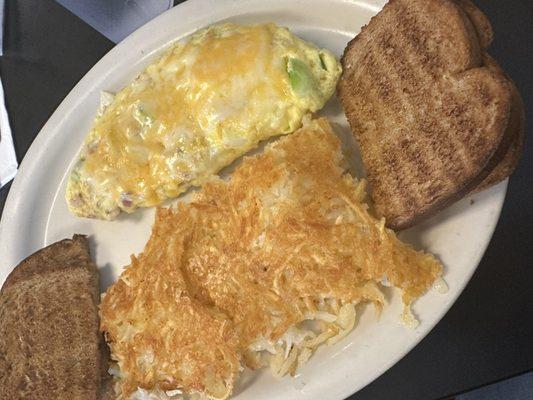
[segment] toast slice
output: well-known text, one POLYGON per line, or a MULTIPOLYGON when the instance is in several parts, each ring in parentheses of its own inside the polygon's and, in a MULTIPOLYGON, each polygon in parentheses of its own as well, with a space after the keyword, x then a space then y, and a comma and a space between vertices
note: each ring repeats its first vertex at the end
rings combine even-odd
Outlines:
POLYGON ((353 132, 360 146, 377 212, 386 218, 388 226, 395 229, 403 229, 449 205, 477 187, 506 155, 509 140, 513 89, 512 83, 501 74, 484 64, 484 46, 492 41, 492 30, 481 12, 468 1, 434 0, 391 0, 348 45, 341 60, 345 69, 337 90, 353 132))
POLYGON ((104 344, 98 329, 98 316, 99 288, 97 268, 91 260, 86 236, 76 235, 71 239, 62 240, 39 251, 21 262, 8 277, 0 292, 0 380, 0 399, 18 399, 95 400, 100 398, 100 383, 107 369, 104 344))

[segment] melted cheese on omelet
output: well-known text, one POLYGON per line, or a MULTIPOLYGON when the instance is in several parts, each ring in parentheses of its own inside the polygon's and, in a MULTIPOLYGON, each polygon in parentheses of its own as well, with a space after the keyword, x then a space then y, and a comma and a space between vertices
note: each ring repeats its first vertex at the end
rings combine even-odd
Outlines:
POLYGON ((374 218, 365 202, 365 183, 345 173, 340 144, 326 120, 318 120, 267 147, 262 155, 244 159, 232 175, 229 182, 216 179, 206 183, 190 204, 179 204, 175 209, 158 209, 151 237, 143 253, 126 268, 116 284, 109 288, 101 304, 101 325, 120 370, 118 389, 126 399, 138 386, 144 390, 167 391, 178 389, 186 393, 220 393, 227 397, 237 376, 235 363, 239 356, 248 367, 255 368, 268 364, 276 375, 292 373, 307 360, 321 343, 332 343, 345 337, 355 325, 355 306, 359 303, 373 303, 379 310, 385 301, 381 288, 384 280, 402 290, 406 316, 412 302, 424 293, 442 273, 442 266, 433 255, 418 251, 403 243, 384 225, 385 220, 374 218), (320 324, 314 331, 301 325, 311 320, 320 324), (226 382, 215 386, 227 390, 213 390, 211 382, 226 382))
POLYGON ((225 24, 210 27, 193 35, 188 42, 176 44, 157 61, 151 65, 131 84, 119 92, 96 120, 84 143, 79 159, 69 177, 66 196, 70 210, 78 216, 112 219, 121 211, 132 212, 135 208, 157 205, 167 199, 176 197, 192 185, 200 185, 225 166, 269 137, 292 132, 300 126, 304 115, 319 110, 333 93, 341 71, 339 63, 330 52, 298 38, 285 29, 272 24, 249 26, 225 24))

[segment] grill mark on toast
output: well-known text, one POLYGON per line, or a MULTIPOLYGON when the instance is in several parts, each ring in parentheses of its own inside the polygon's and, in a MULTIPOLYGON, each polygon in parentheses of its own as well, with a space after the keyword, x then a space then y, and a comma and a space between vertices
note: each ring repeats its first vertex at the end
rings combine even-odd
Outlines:
MULTIPOLYGON (((401 153, 406 156, 409 163, 401 163, 403 176, 415 175, 417 182, 421 183, 418 195, 419 200, 425 196, 433 200, 438 192, 443 189, 443 182, 451 181, 450 169, 444 168, 443 160, 450 156, 450 152, 445 152, 446 146, 434 146, 436 137, 432 132, 437 131, 431 124, 427 124, 425 119, 416 119, 416 113, 413 114, 416 120, 416 130, 423 134, 416 139, 425 141, 420 147, 416 141, 409 147, 406 141, 401 148, 401 153), (432 182, 428 173, 430 169, 424 157, 420 157, 420 152, 425 148, 430 153, 427 158, 438 162, 444 176, 439 180, 432 182)), ((431 90, 427 90, 427 85, 431 84, 437 74, 436 69, 441 62, 435 61, 440 54, 435 53, 433 58, 426 51, 428 44, 420 38, 430 38, 427 32, 418 28, 423 25, 416 21, 416 15, 410 15, 405 7, 401 7, 396 19, 404 21, 405 26, 409 26, 413 29, 400 29, 398 42, 402 42, 412 49, 408 54, 422 55, 418 63, 412 62, 410 57, 404 57, 401 63, 392 64, 398 69, 411 72, 410 83, 415 84, 414 90, 418 90, 425 97, 430 95, 431 90), (425 90, 416 87, 419 81, 426 86, 425 90), (402 68, 405 64, 409 64, 409 68, 402 68), (428 75, 427 66, 432 69, 428 75), (417 73, 416 79, 414 75, 415 69, 417 73)), ((405 201, 406 210, 415 204, 412 200, 414 192, 409 192, 410 198, 405 201)), ((396 79, 406 79, 405 73, 396 79)))
MULTIPOLYGON (((399 147, 395 147, 396 153, 400 153, 400 159, 406 156, 408 162, 400 163, 402 171, 400 176, 408 177, 414 175, 417 182, 421 183, 417 198, 428 197, 432 199, 436 197, 436 193, 444 187, 442 181, 451 181, 451 175, 448 169, 444 168, 443 160, 450 156, 451 152, 445 152, 446 146, 435 146, 436 136, 433 132, 440 130, 431 124, 427 124, 427 119, 417 119, 417 113, 410 113, 409 105, 402 97, 398 96, 408 111, 415 120, 415 129, 422 134, 416 138, 425 142, 421 145, 415 141, 404 140, 399 147), (438 162, 444 176, 437 181, 431 182, 430 169, 425 157, 420 156, 422 149, 431 150, 427 158, 438 162)), ((409 26, 413 29, 398 29, 397 43, 402 43, 412 50, 406 53, 423 56, 418 63, 412 61, 413 59, 401 54, 396 55, 403 58, 401 63, 390 62, 395 68, 390 80, 399 82, 401 87, 405 87, 401 82, 407 82, 413 86, 409 88, 411 93, 416 91, 425 97, 430 96, 432 91, 427 89, 433 82, 437 73, 436 70, 440 62, 435 61, 439 54, 434 54, 435 58, 431 57, 426 51, 428 44, 420 39, 430 37, 425 30, 420 29, 421 25, 416 19, 417 15, 412 15, 408 12, 407 7, 401 6, 396 19, 404 22, 405 26, 409 26), (431 71, 424 70, 424 66, 431 66, 431 71)), ((408 210, 415 205, 414 198, 414 192, 409 192, 409 197, 405 202, 405 209, 408 210)), ((402 126, 401 121, 397 121, 398 125, 402 126)), ((399 46, 394 42, 394 48, 399 46)), ((431 110, 425 109, 426 114, 431 110)), ((417 106, 422 107, 424 103, 417 106)))
MULTIPOLYGON (((396 114, 389 115, 393 118, 398 121, 398 116, 404 112, 400 97, 389 80, 382 79, 388 75, 385 69, 385 63, 380 63, 375 60, 375 53, 381 54, 386 53, 388 38, 382 41, 376 41, 371 44, 375 51, 365 54, 365 72, 370 76, 368 82, 376 82, 376 86, 373 91, 371 85, 367 85, 363 88, 358 87, 355 91, 356 96, 362 96, 366 94, 373 97, 372 103, 379 108, 379 112, 375 109, 366 111, 372 114, 384 114, 386 110, 382 107, 384 102, 395 109, 396 114)), ((394 157, 390 156, 394 153, 397 146, 389 145, 385 152, 389 162, 384 164, 385 170, 378 175, 386 176, 387 181, 401 181, 405 176, 405 169, 413 169, 404 165, 396 165, 394 157)), ((379 181, 375 179, 374 173, 370 172, 369 176, 370 184, 374 186, 376 190, 380 190, 379 181)), ((414 204, 414 197, 406 200, 414 204)), ((412 165, 416 166, 416 162, 412 165)), ((363 157, 368 156, 364 154, 363 157)))
MULTIPOLYGON (((427 89, 433 85, 437 75, 437 70, 440 63, 436 61, 439 55, 438 52, 433 54, 433 57, 429 54, 432 49, 427 49, 434 46, 433 42, 428 44, 427 41, 432 40, 427 31, 420 28, 424 25, 417 20, 417 15, 412 15, 408 13, 407 7, 402 7, 397 18, 402 21, 411 21, 404 25, 405 29, 398 29, 399 41, 404 43, 410 51, 407 53, 417 56, 421 57, 418 63, 413 61, 410 57, 405 57, 401 63, 396 63, 400 66, 407 64, 411 70, 416 71, 416 77, 414 77, 412 83, 421 82, 421 87, 417 88, 420 95, 427 98, 431 95, 432 90, 427 89), (422 42, 421 38, 426 38, 426 41, 422 42), (407 30, 407 26, 412 27, 407 30)), ((433 127, 423 115, 433 115, 435 110, 431 110, 431 102, 422 102, 416 106, 424 108, 422 118, 420 118, 420 114, 414 113, 414 130, 422 134, 417 137, 418 141, 424 141, 421 145, 415 141, 413 141, 417 149, 417 155, 415 164, 417 167, 417 181, 430 185, 423 188, 425 193, 419 193, 418 199, 428 193, 432 198, 439 187, 443 186, 440 183, 433 187, 428 181, 430 177, 428 171, 432 170, 424 157, 420 157, 420 152, 430 150, 432 154, 428 155, 427 159, 437 161, 439 164, 440 170, 444 172, 444 180, 450 180, 451 176, 448 169, 444 168, 443 157, 442 153, 435 155, 435 149, 438 153, 439 147, 429 145, 434 143, 435 135, 432 135, 433 127)), ((408 175, 410 171, 405 171, 408 175)), ((439 120, 431 118, 435 121, 439 120)))
MULTIPOLYGON (((406 57, 397 50, 402 40, 409 40, 402 30, 402 37, 395 41, 393 36, 389 35, 380 41, 375 41, 378 53, 384 55, 385 61, 381 63, 375 62, 366 69, 372 74, 380 74, 373 78, 377 80, 388 75, 387 86, 391 88, 386 94, 387 105, 395 110, 397 114, 389 116, 400 126, 405 113, 409 113, 409 119, 417 115, 411 112, 409 104, 405 102, 403 94, 405 88, 411 92, 422 90, 419 86, 413 87, 413 83, 421 82, 423 76, 419 67, 417 77, 414 73, 414 65, 409 58, 405 59, 412 68, 407 67, 402 63, 393 62, 395 57, 404 58, 406 57), (381 75, 381 71, 386 64, 391 68, 387 75, 381 75), (401 87, 396 87, 390 82, 399 82, 401 87), (408 89, 402 82, 407 82, 412 85, 408 89)), ((388 161, 384 166, 391 166, 381 174, 387 176, 388 180, 400 181, 400 187, 411 174, 415 175, 421 180, 426 175, 427 165, 420 156, 416 144, 404 141, 399 145, 391 143, 385 151, 388 161), (394 162, 398 157, 392 155, 402 153, 407 156, 408 162, 400 163, 394 162)), ((395 23, 398 18, 402 19, 412 18, 407 13, 406 8, 402 7, 402 11, 391 23, 395 23)), ((405 204, 415 204, 415 192, 408 192, 405 204)))
MULTIPOLYGON (((413 68, 418 68, 418 80, 429 77, 423 81, 426 85, 423 96, 431 99, 431 92, 440 93, 438 89, 432 86, 439 85, 443 77, 439 66, 443 64, 442 60, 435 61, 442 55, 438 52, 433 52, 433 57, 430 56, 431 48, 440 44, 434 42, 430 31, 419 29, 428 25, 422 21, 417 21, 417 17, 426 17, 426 15, 415 14, 412 18, 412 22, 403 25, 406 29, 400 29, 399 33, 403 36, 404 43, 411 49, 414 54, 423 57, 418 64, 411 63, 409 57, 406 62, 413 68)), ((417 120, 419 131, 425 134, 421 137, 425 142, 424 148, 428 151, 428 159, 435 160, 439 163, 439 170, 442 175, 441 179, 453 183, 454 171, 446 167, 443 160, 451 160, 451 164, 458 170, 460 166, 468 164, 468 158, 462 151, 448 151, 452 148, 461 149, 462 145, 457 137, 449 136, 445 137, 450 142, 449 146, 438 146, 443 137, 437 137, 436 133, 450 130, 445 125, 445 119, 439 118, 442 114, 440 108, 425 110, 438 125, 425 123, 429 119, 417 120)), ((440 98, 436 99, 438 104, 445 107, 449 103, 456 105, 450 112, 452 117, 457 117, 464 113, 464 107, 460 105, 453 93, 451 95, 452 101, 440 98)), ((432 199, 438 189, 434 187, 428 193, 432 199)), ((399 18, 405 21, 407 17, 400 13, 399 18)), ((443 188, 441 182, 437 186, 443 188)), ((432 102, 427 102, 432 106, 432 102)))

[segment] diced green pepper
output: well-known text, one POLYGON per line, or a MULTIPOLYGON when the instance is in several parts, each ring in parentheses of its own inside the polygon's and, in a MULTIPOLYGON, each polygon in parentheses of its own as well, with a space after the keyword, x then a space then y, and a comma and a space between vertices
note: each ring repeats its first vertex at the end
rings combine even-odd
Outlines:
POLYGON ((319 57, 321 65, 322 68, 327 71, 327 67, 325 63, 323 54, 321 53, 320 52, 319 57))
POLYGON ((315 80, 311 70, 307 64, 300 60, 295 58, 289 58, 287 65, 287 70, 291 86, 295 93, 299 95, 304 95, 314 88, 315 84, 315 80))

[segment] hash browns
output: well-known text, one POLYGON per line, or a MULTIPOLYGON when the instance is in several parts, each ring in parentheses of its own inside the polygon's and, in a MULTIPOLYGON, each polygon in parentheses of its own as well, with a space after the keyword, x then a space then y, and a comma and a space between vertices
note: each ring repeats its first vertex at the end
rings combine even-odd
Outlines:
POLYGON ((240 355, 246 365, 253 368, 270 363, 276 373, 294 372, 298 364, 305 362, 319 343, 346 335, 354 326, 355 304, 370 301, 380 310, 384 302, 379 283, 384 278, 402 290, 406 311, 415 299, 425 292, 442 273, 442 266, 432 255, 417 251, 397 239, 393 231, 385 228, 385 221, 372 216, 365 201, 365 180, 358 181, 345 172, 345 162, 339 142, 325 118, 310 122, 297 132, 268 146, 261 155, 245 158, 227 182, 217 178, 206 184, 189 204, 178 204, 175 208, 158 209, 151 237, 144 251, 124 272, 117 283, 108 290, 101 307, 102 327, 121 372, 118 386, 125 396, 139 387, 146 389, 180 389, 187 393, 204 391, 209 397, 226 398, 238 373, 240 355), (299 331, 303 321, 320 320, 315 330, 299 331))

